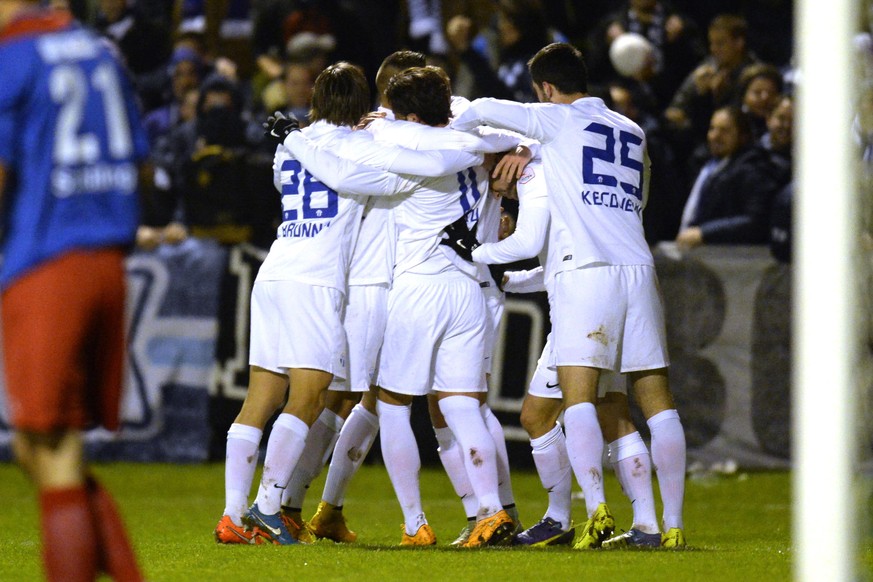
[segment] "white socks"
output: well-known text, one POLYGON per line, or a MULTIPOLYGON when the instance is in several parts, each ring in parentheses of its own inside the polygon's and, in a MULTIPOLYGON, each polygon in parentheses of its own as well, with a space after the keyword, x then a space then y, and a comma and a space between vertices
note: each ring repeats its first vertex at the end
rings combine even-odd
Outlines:
POLYGON ((498 490, 496 448, 494 441, 486 426, 479 409, 478 399, 467 396, 450 396, 439 400, 440 409, 448 425, 461 447, 469 481, 479 503, 478 519, 491 516, 502 510, 498 490))
POLYGON ((282 506, 298 509, 302 508, 306 492, 310 484, 320 473, 332 452, 343 424, 343 419, 330 410, 324 409, 310 428, 306 440, 303 454, 292 473, 282 499, 282 506))
POLYGON ((645 533, 653 534, 660 532, 656 515, 651 477, 651 463, 648 450, 638 431, 622 437, 608 444, 608 455, 620 484, 625 494, 631 502, 634 516, 633 527, 645 533))
POLYGON ((421 464, 416 440, 410 424, 411 407, 403 405, 392 405, 378 400, 377 407, 381 437, 381 444, 383 459, 403 513, 407 535, 415 535, 421 524, 425 523, 420 495, 419 476, 421 464))
POLYGON ((672 528, 683 528, 683 510, 686 462, 686 444, 684 432, 678 413, 675 409, 669 409, 652 416, 647 422, 651 435, 651 457, 657 474, 664 509, 663 516, 665 530, 672 528))
POLYGON ((368 453, 379 430, 379 419, 362 405, 357 403, 342 428, 335 446, 324 488, 322 499, 334 506, 342 506, 349 481, 361 465, 368 453))
POLYGON ((281 413, 273 424, 267 447, 262 477, 256 501, 259 510, 268 516, 280 512, 282 495, 290 477, 302 454, 309 428, 302 420, 288 413, 281 413))
POLYGON ((566 434, 566 442, 569 459, 578 483, 581 486, 585 499, 588 518, 592 515, 599 504, 605 502, 602 467, 603 441, 602 433, 598 421, 594 404, 583 402, 567 408, 564 413, 564 422, 566 434))
POLYGON ((487 404, 481 404, 480 410, 487 428, 495 443, 497 459, 498 491, 501 503, 505 507, 515 505, 514 495, 512 489, 507 448, 502 426, 499 420, 487 404))
POLYGON ((226 506, 223 514, 230 516, 233 522, 238 526, 242 526, 242 517, 248 509, 248 500, 255 470, 257 466, 259 454, 259 445, 263 431, 251 426, 235 423, 229 428, 227 435, 225 477, 225 488, 226 506))
POLYGON ((462 450, 450 427, 434 428, 435 433, 438 444, 438 454, 441 462, 453 486, 463 505, 466 517, 475 519, 478 511, 479 504, 468 477, 462 450))
POLYGON ((548 506, 545 516, 561 523, 563 529, 569 529, 571 517, 571 502, 572 472, 568 456, 565 437, 560 424, 556 423, 555 427, 546 434, 531 440, 532 454, 541 483, 548 493, 548 506))

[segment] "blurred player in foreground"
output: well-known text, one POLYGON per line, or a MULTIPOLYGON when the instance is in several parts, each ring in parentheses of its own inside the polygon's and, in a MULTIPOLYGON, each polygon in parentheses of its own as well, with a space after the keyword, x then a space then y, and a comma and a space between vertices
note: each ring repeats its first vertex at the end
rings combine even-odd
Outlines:
POLYGON ((149 154, 132 87, 123 69, 104 41, 74 21, 67 11, 39 9, 37 2, 6 0, 0 3, 0 189, 3 206, 2 262, 0 279, 5 380, 16 459, 39 492, 45 575, 49 580, 92 581, 103 571, 116 580, 142 580, 124 525, 111 496, 97 481, 85 463, 82 430, 97 425, 117 430, 126 345, 124 326, 125 281, 124 256, 134 242, 138 219, 138 164, 149 154))

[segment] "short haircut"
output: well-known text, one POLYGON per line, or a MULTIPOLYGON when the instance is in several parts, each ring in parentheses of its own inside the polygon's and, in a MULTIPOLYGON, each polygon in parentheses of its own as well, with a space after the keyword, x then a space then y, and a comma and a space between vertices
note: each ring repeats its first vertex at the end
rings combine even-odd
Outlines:
POLYGON ((745 19, 740 16, 732 14, 721 14, 714 17, 709 26, 709 30, 720 30, 725 32, 732 38, 747 38, 748 27, 745 19))
POLYGON ((537 85, 547 82, 551 84, 564 94, 587 93, 588 89, 588 72, 582 53, 575 47, 567 43, 552 43, 539 50, 529 61, 528 65, 532 80, 537 85))
POLYGON ((314 84, 310 117, 311 122, 323 120, 336 125, 353 126, 370 110, 370 93, 369 86, 362 70, 357 66, 344 61, 340 61, 324 69, 317 77, 314 84))
POLYGON ((748 143, 752 138, 754 134, 753 129, 753 124, 750 116, 739 107, 734 105, 730 105, 719 108, 713 114, 724 112, 728 114, 737 129, 741 143, 748 143))
POLYGON ((447 124, 451 115, 451 89, 444 71, 434 66, 408 68, 390 79, 385 94, 396 117, 400 118, 415 113, 425 124, 434 126, 447 124))
POLYGON ((375 80, 376 88, 380 96, 384 94, 390 80, 396 74, 406 69, 414 67, 422 67, 426 66, 426 56, 422 53, 410 50, 400 50, 394 52, 384 59, 379 69, 375 80))
POLYGON ((741 89, 740 96, 744 95, 752 81, 759 78, 764 78, 772 81, 774 84, 778 93, 782 93, 784 89, 784 80, 782 75, 778 68, 773 65, 764 63, 757 63, 748 66, 741 72, 739 80, 741 89))

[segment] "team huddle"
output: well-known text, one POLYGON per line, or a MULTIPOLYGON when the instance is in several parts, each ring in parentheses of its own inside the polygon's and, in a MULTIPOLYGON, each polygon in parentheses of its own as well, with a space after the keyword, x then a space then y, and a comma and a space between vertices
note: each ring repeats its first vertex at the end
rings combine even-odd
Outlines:
POLYGON ((293 544, 324 538, 340 542, 356 541, 342 514, 347 486, 380 431, 383 459, 403 514, 401 546, 426 546, 438 543, 423 511, 418 477, 421 463, 410 421, 412 398, 426 395, 442 462, 469 519, 453 545, 465 547, 574 544, 574 548, 686 547, 683 520, 685 436, 668 384, 664 317, 654 263, 641 226, 649 173, 645 136, 637 125, 587 94, 587 72, 580 52, 570 45, 556 42, 540 50, 528 64, 539 104, 453 98, 447 75, 413 51, 399 51, 386 58, 375 79, 382 107, 371 115, 368 83, 360 69, 342 61, 326 68, 316 79, 308 128, 277 112, 264 126, 275 142, 274 182, 282 197, 282 224, 256 279, 251 298, 250 383, 241 411, 228 431, 225 476, 226 506, 214 533, 218 543, 293 544), (502 427, 486 403, 490 365, 506 291, 547 291, 553 325, 520 415, 549 504, 543 519, 525 530, 518 519, 502 427), (633 526, 619 536, 603 490, 603 442, 620 484, 633 505, 633 526), (305 491, 331 458, 319 508, 307 523, 300 515, 305 491), (514 233, 500 233, 500 195, 518 197, 519 219, 514 233), (633 393, 651 430, 651 454, 630 418, 626 385, 633 393), (264 427, 278 410, 268 438, 262 475, 254 503, 248 503, 264 427), (585 496, 586 516, 577 532, 571 518, 571 487, 574 474, 585 496), (507 273, 501 265, 537 256, 541 266, 531 271, 507 273), (656 466, 664 514, 656 517, 651 466, 656 466))

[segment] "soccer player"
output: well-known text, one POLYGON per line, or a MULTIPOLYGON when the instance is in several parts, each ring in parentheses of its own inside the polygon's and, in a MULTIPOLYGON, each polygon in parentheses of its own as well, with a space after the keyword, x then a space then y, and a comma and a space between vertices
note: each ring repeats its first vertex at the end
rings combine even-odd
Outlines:
POLYGON ((560 258, 554 278, 552 366, 556 367, 563 396, 566 439, 571 465, 585 497, 588 520, 575 545, 578 549, 598 548, 610 537, 616 525, 605 501, 602 471, 603 436, 595 407, 600 370, 607 369, 629 374, 635 396, 653 430, 652 455, 664 496, 665 546, 685 545, 681 512, 684 491, 685 445, 684 432, 666 379, 668 362, 663 312, 652 255, 644 239, 641 218, 648 172, 644 133, 636 124, 607 108, 601 100, 587 95, 587 72, 581 53, 567 43, 553 43, 540 50, 528 63, 540 105, 528 105, 490 99, 478 99, 451 125, 459 129, 473 128, 483 123, 516 131, 539 141, 549 190, 550 224, 549 247, 560 258))
POLYGON ((92 581, 104 572, 116 580, 142 580, 130 542, 113 499, 92 474, 85 460, 82 430, 97 425, 117 431, 126 346, 124 324, 125 285, 124 256, 135 240, 139 209, 138 188, 139 166, 148 155, 147 138, 141 124, 132 85, 113 51, 102 39, 73 20, 67 11, 42 9, 36 1, 6 0, 0 4, 0 192, 4 227, 0 271, 4 368, 15 458, 38 491, 44 570, 48 581, 92 581))
MULTIPOLYGON (((329 429, 311 431, 307 440, 306 452, 291 477, 283 503, 283 512, 291 534, 304 540, 309 534, 339 542, 354 542, 358 535, 347 527, 342 510, 347 485, 367 454, 378 431, 375 385, 370 389, 384 332, 387 312, 387 292, 391 284, 394 260, 393 221, 392 208, 397 203, 390 198, 374 198, 368 205, 352 258, 349 280, 349 295, 343 321, 349 343, 350 381, 332 382, 325 409, 314 427, 338 426, 347 415, 338 439, 326 435, 337 434, 329 429), (321 500, 315 514, 304 529, 300 512, 306 488, 315 477, 332 449, 334 440, 336 445, 321 500)), ((445 447, 445 442, 456 444, 456 440, 443 421, 435 430, 440 441, 440 455, 453 483, 468 493, 463 499, 466 506, 472 507, 473 526, 478 505, 470 487, 460 447, 445 447)), ((376 85, 381 95, 379 113, 387 119, 394 118, 384 93, 389 80, 400 71, 425 64, 424 54, 403 50, 391 54, 383 62, 376 76, 376 85)), ((517 522, 502 431, 499 422, 489 409, 482 412, 498 447, 501 501, 517 522)), ((470 141, 465 134, 446 129, 431 128, 426 139, 418 143, 420 149, 439 147, 462 140, 457 144, 471 150, 485 148, 491 152, 505 142, 505 137, 489 136, 490 142, 470 141)), ((453 98, 453 107, 466 100, 453 98)))
MULTIPOLYGON (((349 357, 349 380, 332 382, 326 398, 325 409, 309 434, 304 455, 291 477, 283 499, 283 513, 287 518, 292 535, 296 532, 305 539, 311 531, 315 537, 350 543, 357 539, 357 534, 348 528, 342 509, 348 484, 368 453, 378 432, 378 420, 376 413, 375 368, 384 332, 387 314, 387 294, 392 279, 394 252, 392 208, 395 203, 391 198, 378 197, 371 200, 367 206, 352 256, 348 284, 348 294, 343 320, 348 341, 349 357), (332 456, 321 500, 313 517, 305 525, 300 514, 308 485, 317 477, 328 457, 335 450, 340 452, 332 456)), ((381 105, 378 111, 394 119, 383 93, 391 77, 407 68, 426 65, 425 56, 416 51, 400 50, 386 57, 378 70, 375 81, 381 105)))
MULTIPOLYGON (((552 347, 548 338, 522 406, 521 421, 531 440, 532 452, 540 479, 548 492, 549 504, 545 515, 539 522, 514 538, 514 544, 534 546, 569 544, 573 541, 574 528, 570 528, 571 476, 564 435, 558 419, 562 410, 561 393, 556 371, 547 369, 552 347)), ((633 546, 661 546, 661 537, 655 510, 651 481, 651 462, 648 450, 630 418, 624 377, 602 372, 599 384, 597 408, 607 442, 608 455, 623 490, 632 502, 634 518, 630 532, 606 541, 603 547, 610 548, 633 546)), ((543 246, 550 220, 545 180, 540 162, 532 162, 515 185, 520 208, 517 230, 504 241, 477 245, 476 234, 465 230, 466 225, 456 223, 449 229, 450 237, 443 242, 452 246, 462 242, 460 250, 471 259, 481 263, 506 263, 530 257, 539 252, 541 267, 532 271, 506 273, 506 288, 515 292, 547 291, 552 298, 554 291, 550 284, 547 290, 545 285, 553 281, 552 266, 558 263, 558 257, 551 257, 543 246)), ((511 184, 498 182, 493 187, 511 196, 511 184)))
MULTIPOLYGON (((467 457, 467 470, 480 503, 478 527, 471 536, 468 548, 508 541, 513 522, 501 507, 497 487, 496 447, 479 409, 478 393, 482 388, 484 348, 484 300, 472 267, 438 245, 444 227, 475 207, 488 184, 484 170, 472 167, 466 171, 435 179, 425 179, 411 185, 400 182, 392 187, 407 194, 393 211, 398 235, 393 285, 389 294, 388 320, 379 367, 379 417, 385 463, 405 516, 401 545, 430 545, 436 541, 422 511, 418 481, 420 462, 409 422, 411 397, 428 393, 432 386, 438 394, 441 412, 466 451, 472 451, 473 458, 467 457), (425 310, 415 308, 425 302, 433 308, 425 310)), ((386 94, 397 119, 413 123, 387 123, 382 131, 402 132, 404 143, 419 144, 435 126, 444 126, 449 120, 450 90, 441 71, 429 67, 405 71, 391 79, 386 94)), ((318 168, 317 155, 329 160, 331 155, 320 148, 309 148, 297 137, 286 140, 286 146, 313 168, 318 168)), ((328 166, 315 170, 328 181, 338 173, 328 166)), ((515 138, 500 150, 513 149, 519 142, 515 138)))
MULTIPOLYGON (((263 539, 282 545, 296 543, 280 513, 282 494, 301 455, 310 427, 322 411, 323 394, 334 377, 346 378, 346 337, 340 320, 352 248, 360 226, 366 197, 387 192, 367 176, 334 175, 343 179, 330 188, 317 179, 280 143, 274 161, 274 182, 282 195, 282 222, 277 231, 277 237, 259 271, 252 293, 250 373, 249 389, 241 410, 228 432, 225 481, 227 506, 214 534, 221 543, 258 543, 263 539), (255 503, 245 511, 264 425, 284 401, 287 391, 287 402, 271 428, 262 477, 255 503)), ((417 152, 397 147, 377 147, 367 132, 352 132, 352 128, 369 108, 369 91, 363 73, 356 67, 342 61, 325 69, 315 81, 310 126, 303 130, 315 143, 354 155, 382 170, 440 175, 481 162, 481 156, 458 151, 417 152)), ((296 121, 277 116, 268 122, 268 133, 281 142, 289 133, 300 133, 296 121)))

